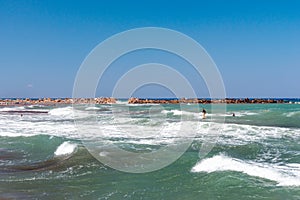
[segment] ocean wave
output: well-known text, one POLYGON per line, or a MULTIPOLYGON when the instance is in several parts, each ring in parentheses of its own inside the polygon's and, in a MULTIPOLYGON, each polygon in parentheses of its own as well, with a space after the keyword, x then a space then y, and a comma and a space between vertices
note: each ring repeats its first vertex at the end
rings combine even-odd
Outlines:
POLYGON ((94 116, 87 110, 75 109, 74 108, 70 106, 66 107, 64 107, 51 109, 48 113, 55 119, 53 120, 75 120, 75 119, 79 120, 94 116))
POLYGON ((141 124, 129 124, 133 122, 128 121, 128 122, 120 124, 116 126, 112 121, 111 124, 101 124, 101 130, 86 126, 86 128, 83 128, 84 132, 83 134, 87 137, 96 137, 104 138, 108 140, 112 139, 116 142, 123 141, 137 143, 141 144, 141 141, 146 141, 146 144, 159 144, 161 140, 165 142, 168 141, 173 141, 173 138, 189 138, 194 136, 197 129, 197 123, 188 122, 184 123, 178 122, 161 122, 157 125, 154 126, 141 124), (114 140, 118 138, 121 140, 114 140), (97 134, 94 134, 96 130, 97 134))
POLYGON ((162 110, 161 113, 164 114, 168 114, 170 113, 174 115, 190 115, 198 117, 200 114, 201 113, 192 112, 181 110, 173 109, 175 110, 162 110))
POLYGON ((114 118, 111 116, 100 116, 97 121, 93 121, 84 119, 74 125, 73 120, 67 121, 64 116, 60 118, 55 115, 33 115, 20 117, 5 115, 0 116, 0 136, 15 137, 22 136, 45 135, 50 135, 71 138, 79 138, 92 137, 95 135, 95 131, 101 130, 101 134, 107 138, 116 138, 120 137, 135 138, 152 138, 159 141, 160 137, 173 137, 177 135, 181 137, 188 137, 195 136, 195 140, 206 140, 204 139, 211 136, 221 139, 216 140, 221 144, 225 143, 230 144, 246 144, 250 142, 261 141, 268 138, 276 138, 287 137, 297 139, 300 137, 300 129, 266 126, 246 125, 242 124, 228 123, 222 124, 221 129, 214 131, 214 127, 220 127, 220 124, 213 122, 196 120, 180 121, 174 121, 166 119, 152 119, 142 120, 145 118, 140 118, 120 117, 114 118), (78 128, 87 130, 78 133, 78 128), (84 123, 89 124, 86 127, 84 123), (63 119, 63 121, 57 120, 59 119, 63 119))
POLYGON ((24 106, 15 106, 13 107, 6 107, 0 108, 0 112, 17 111, 21 111, 26 109, 25 108, 24 106))
MULTIPOLYGON (((243 124, 225 123, 227 124, 223 124, 221 131, 218 133, 220 137, 225 136, 228 138, 223 142, 229 142, 229 143, 233 142, 235 144, 243 143, 247 143, 256 141, 261 142, 261 140, 269 138, 281 138, 287 136, 285 137, 295 138, 295 139, 300 137, 300 129, 292 128, 288 128, 269 126, 246 125, 243 124)), ((209 122, 205 123, 202 123, 202 128, 206 123, 208 127, 209 122)))
POLYGON ((246 116, 259 115, 259 113, 253 112, 246 111, 242 112, 233 112, 230 114, 235 113, 235 116, 238 117, 246 116))
POLYGON ((77 144, 72 143, 67 141, 64 142, 58 147, 54 153, 55 156, 59 156, 72 154, 77 148, 77 144))
POLYGON ((300 104, 300 102, 296 101, 289 101, 289 104, 300 104))
MULTIPOLYGON (((209 117, 225 117, 232 116, 233 113, 235 113, 236 118, 237 117, 248 116, 255 115, 259 115, 259 113, 246 111, 244 112, 238 112, 222 113, 207 113, 206 116, 209 117)), ((179 110, 175 109, 173 110, 165 110, 161 111, 162 114, 166 114, 181 115, 188 115, 193 116, 197 118, 201 117, 202 113, 199 109, 199 112, 191 112, 183 110, 179 110)))
POLYGON ((39 114, 44 113, 42 114, 48 113, 49 110, 47 109, 42 109, 40 108, 44 106, 34 105, 30 105, 25 107, 23 106, 6 107, 0 108, 0 112, 6 113, 17 114, 39 114))
POLYGON ((41 108, 45 107, 45 105, 41 105, 37 104, 38 105, 29 105, 25 107, 28 108, 32 108, 30 109, 37 108, 41 108))
POLYGON ((260 163, 249 161, 245 161, 225 156, 226 155, 217 155, 213 157, 205 159, 196 164, 191 170, 191 172, 204 172, 211 173, 219 171, 232 171, 241 172, 249 175, 250 176, 258 177, 269 180, 277 182, 279 186, 300 186, 300 166, 297 164, 292 164, 284 166, 280 166, 275 164, 264 163, 260 163))
POLYGON ((126 101, 124 101, 116 100, 116 104, 124 104, 124 105, 129 103, 126 101))
POLYGON ((96 107, 88 107, 84 109, 88 111, 91 110, 100 110, 102 108, 96 107))
POLYGON ((118 103, 118 104, 125 105, 130 107, 145 106, 161 106, 161 104, 152 103, 138 104, 130 104, 126 102, 124 103, 123 101, 122 103, 118 103))
POLYGON ((0 121, 0 136, 9 137, 29 137, 37 135, 47 135, 63 137, 72 138, 77 138, 76 128, 75 128, 74 124, 62 123, 57 123, 49 121, 41 122, 22 121, 13 120, 9 120, 5 119, 7 120, 0 121))
POLYGON ((284 116, 288 117, 292 117, 296 115, 300 115, 300 111, 292 111, 294 112, 283 113, 284 116))
POLYGON ((15 132, 1 131, 0 134, 0 136, 5 137, 22 137, 20 136, 25 137, 31 137, 39 134, 27 134, 15 132))
POLYGON ((58 116, 72 116, 73 114, 73 108, 69 106, 70 107, 55 108, 49 111, 50 116, 51 115, 58 116))
MULTIPOLYGON (((235 144, 233 145, 247 144, 251 142, 269 142, 264 139, 287 137, 293 139, 300 139, 300 128, 287 128, 272 126, 264 126, 240 124, 233 122, 223 124, 220 130, 213 130, 221 125, 216 122, 208 120, 198 120, 202 117, 200 113, 176 109, 164 110, 157 109, 158 113, 151 113, 147 116, 148 110, 134 109, 130 110, 130 115, 124 113, 121 106, 120 111, 112 114, 105 112, 94 112, 84 111, 85 107, 80 108, 73 111, 73 107, 69 106, 65 107, 56 107, 49 109, 49 114, 43 115, 24 115, 23 117, 14 115, 0 115, 0 136, 15 137, 22 136, 45 135, 50 135, 75 139, 79 139, 93 137, 97 131, 101 130, 101 136, 105 136, 105 138, 117 138, 121 137, 128 138, 147 138, 147 143, 155 143, 163 140, 165 142, 165 138, 170 138, 179 136, 180 138, 195 136, 195 140, 204 141, 211 136, 219 139, 215 141, 221 144, 235 144), (171 115, 186 115, 184 120, 180 120, 178 117, 161 115, 171 113, 171 115), (87 130, 78 133, 78 129, 82 127, 87 130), (78 119, 74 125, 74 118, 78 119), (86 123, 90 127, 85 127, 86 123)), ((251 115, 255 113, 246 111, 245 113, 251 115)), ((100 110, 104 109, 101 105, 100 110)), ((17 109, 25 109, 21 107, 17 109)), ((86 107, 91 109, 92 107, 86 107)), ((170 139, 170 142, 174 141, 170 139)))

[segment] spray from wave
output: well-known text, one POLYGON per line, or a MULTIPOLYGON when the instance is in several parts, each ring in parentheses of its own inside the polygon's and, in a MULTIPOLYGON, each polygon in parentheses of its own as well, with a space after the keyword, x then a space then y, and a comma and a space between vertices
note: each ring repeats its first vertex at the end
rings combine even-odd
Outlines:
POLYGON ((69 142, 67 141, 63 143, 56 149, 56 151, 54 153, 55 156, 59 156, 72 154, 72 153, 76 151, 77 147, 77 145, 69 142))
POLYGON ((300 166, 296 164, 291 164, 283 166, 277 165, 275 164, 261 163, 246 161, 225 156, 226 155, 217 155, 210 158, 204 159, 198 163, 192 168, 191 172, 204 172, 211 173, 219 171, 233 171, 240 172, 250 175, 248 176, 253 176, 271 180, 277 182, 279 186, 300 186, 300 166))

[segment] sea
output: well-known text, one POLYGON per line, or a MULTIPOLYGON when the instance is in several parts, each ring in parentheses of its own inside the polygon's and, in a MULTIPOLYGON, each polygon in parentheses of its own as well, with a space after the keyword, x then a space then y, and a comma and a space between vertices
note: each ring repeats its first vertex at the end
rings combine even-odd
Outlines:
POLYGON ((0 106, 0 199, 151 199, 189 200, 198 199, 220 199, 237 200, 241 199, 284 200, 300 199, 300 100, 289 99, 283 104, 227 104, 225 112, 215 109, 209 104, 187 104, 183 105, 159 104, 128 104, 124 101, 119 101, 114 105, 64 105, 48 106, 42 105, 0 106), (132 165, 144 155, 162 150, 160 156, 146 160, 143 167, 132 165), (107 150, 110 145, 120 149, 113 154, 107 150), (175 154, 164 154, 165 147, 171 147, 175 154), (124 158, 122 152, 132 152, 131 157, 124 158), (206 120, 202 118, 203 107, 207 112, 206 120), (208 142, 211 146, 205 151, 201 151, 208 142), (181 148, 184 141, 187 148, 181 148))

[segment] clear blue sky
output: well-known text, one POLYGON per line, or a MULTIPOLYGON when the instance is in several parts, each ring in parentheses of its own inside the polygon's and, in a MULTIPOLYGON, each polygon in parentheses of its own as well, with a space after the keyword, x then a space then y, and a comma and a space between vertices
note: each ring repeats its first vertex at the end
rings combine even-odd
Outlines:
MULTIPOLYGON (((133 28, 149 26, 165 27, 179 31, 193 38, 201 44, 211 56, 217 65, 223 77, 228 97, 300 97, 300 1, 253 0, 249 1, 232 1, 228 0, 220 1, 209 0, 205 1, 73 1, 39 1, 16 1, 0 0, 0 97, 68 97, 72 95, 73 82, 77 71, 81 63, 90 51, 100 42, 114 34, 133 28)), ((157 58, 155 51, 151 53, 146 59, 138 55, 135 59, 142 59, 139 61, 150 61, 151 56, 157 58)), ((208 96, 204 91, 200 90, 196 93, 200 96, 208 96)), ((100 91, 98 95, 106 95, 105 91, 100 91)), ((123 71, 115 67, 116 73, 123 71)), ((194 88, 198 84, 195 79, 194 88)), ((160 91, 162 96, 164 91, 160 91)))

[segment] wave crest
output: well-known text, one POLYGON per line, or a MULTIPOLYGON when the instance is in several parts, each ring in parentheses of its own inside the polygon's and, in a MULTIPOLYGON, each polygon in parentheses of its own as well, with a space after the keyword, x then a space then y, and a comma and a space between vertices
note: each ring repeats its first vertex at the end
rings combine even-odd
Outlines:
POLYGON ((77 149, 77 145, 73 143, 71 143, 67 141, 63 143, 56 149, 55 153, 54 151, 55 156, 59 156, 71 154, 77 149))
POLYGON ((195 165, 191 170, 191 172, 205 172, 210 173, 218 171, 233 171, 240 172, 250 175, 248 176, 253 176, 271 180, 277 182, 279 186, 300 186, 300 166, 296 164, 290 164, 286 166, 281 166, 274 164, 261 163, 246 161, 225 156, 226 155, 217 155, 210 158, 204 159, 195 165))

